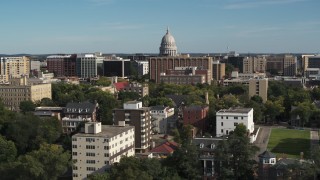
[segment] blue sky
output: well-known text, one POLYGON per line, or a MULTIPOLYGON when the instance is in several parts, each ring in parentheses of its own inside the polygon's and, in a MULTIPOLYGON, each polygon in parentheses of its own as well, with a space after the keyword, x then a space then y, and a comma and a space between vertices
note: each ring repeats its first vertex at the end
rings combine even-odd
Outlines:
POLYGON ((182 53, 192 52, 209 53, 225 53, 227 49, 242 53, 320 53, 320 0, 314 0, 0 0, 1 11, 0 20, 0 54, 29 53, 35 54, 46 53, 75 53, 88 52, 119 53, 158 53, 161 40, 168 26, 177 43, 178 51, 182 53))

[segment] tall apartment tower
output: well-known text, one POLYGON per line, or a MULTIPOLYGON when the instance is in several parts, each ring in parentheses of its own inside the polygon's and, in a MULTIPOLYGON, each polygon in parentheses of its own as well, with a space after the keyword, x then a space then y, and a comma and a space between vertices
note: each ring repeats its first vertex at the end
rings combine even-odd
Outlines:
POLYGON ((243 59, 243 73, 247 73, 248 74, 257 72, 264 73, 266 69, 266 58, 264 57, 247 57, 243 59))
POLYGON ((24 76, 28 76, 30 72, 30 60, 29 58, 25 56, 20 56, 22 57, 1 57, 0 60, 0 81, 3 82, 7 82, 12 78, 19 78, 23 75, 24 76))
POLYGON ((55 76, 58 77, 66 76, 67 77, 73 76, 77 76, 76 71, 76 58, 77 58, 76 54, 72 54, 74 55, 53 55, 49 56, 46 58, 47 64, 47 68, 49 72, 54 73, 55 76))
POLYGON ((135 134, 133 126, 125 126, 123 121, 120 126, 101 125, 101 122, 90 122, 85 124, 85 131, 81 133, 78 133, 72 136, 72 158, 74 162, 73 169, 73 179, 78 180, 87 179, 88 176, 95 173, 104 173, 113 164, 120 161, 122 156, 135 156, 134 145, 134 134, 135 134))
POLYGON ((225 75, 225 63, 220 63, 220 61, 218 60, 214 61, 213 60, 212 73, 212 78, 217 81, 219 81, 223 79, 225 75))
POLYGON ((150 146, 151 136, 151 117, 150 108, 148 107, 142 107, 142 102, 138 101, 130 101, 123 104, 123 109, 113 109, 113 118, 114 124, 118 124, 120 122, 124 121, 125 123, 135 127, 135 148, 137 153, 140 153, 147 152, 150 146))
POLYGON ((295 56, 289 55, 285 55, 283 58, 283 75, 286 76, 295 76, 297 73, 297 58, 295 56))
POLYGON ((212 57, 197 57, 181 56, 178 56, 174 57, 150 57, 149 60, 149 66, 150 80, 154 80, 156 83, 160 83, 160 75, 164 73, 168 70, 173 70, 177 68, 178 67, 196 67, 199 69, 208 70, 207 77, 206 75, 206 80, 207 82, 211 82, 212 78, 212 57))
POLYGON ((268 79, 266 78, 253 78, 249 80, 249 97, 251 98, 252 96, 257 95, 261 97, 264 103, 267 101, 268 81, 268 79))
POLYGON ((77 55, 76 64, 76 68, 77 76, 80 78, 92 78, 97 76, 97 58, 96 54, 79 54, 77 55))

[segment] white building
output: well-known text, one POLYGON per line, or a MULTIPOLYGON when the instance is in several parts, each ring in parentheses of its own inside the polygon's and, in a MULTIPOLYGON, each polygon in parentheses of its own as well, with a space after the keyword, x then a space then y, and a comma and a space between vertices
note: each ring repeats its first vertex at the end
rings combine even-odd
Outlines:
POLYGON ((147 61, 135 61, 137 64, 138 74, 140 75, 144 75, 149 73, 149 62, 147 61))
POLYGON ((76 64, 76 68, 77 74, 79 78, 90 78, 97 77, 97 56, 94 54, 78 54, 77 57, 76 64))
POLYGON ((167 120, 168 118, 173 116, 174 114, 174 108, 167 107, 163 106, 152 106, 151 108, 151 112, 152 120, 151 118, 152 124, 152 129, 154 133, 166 134, 167 132, 167 124, 168 124, 167 120))
POLYGON ((223 109, 219 110, 216 114, 216 136, 219 137, 223 136, 228 134, 235 129, 238 124, 242 124, 246 126, 249 133, 253 133, 254 129, 253 114, 253 108, 231 108, 229 109, 223 109))
POLYGON ((72 158, 74 162, 73 171, 73 179, 86 179, 90 174, 97 173, 102 173, 106 171, 113 163, 119 162, 122 156, 135 156, 134 145, 134 138, 135 132, 133 126, 124 126, 124 122, 119 126, 101 125, 101 122, 91 122, 85 124, 85 132, 76 134, 72 136, 72 158))

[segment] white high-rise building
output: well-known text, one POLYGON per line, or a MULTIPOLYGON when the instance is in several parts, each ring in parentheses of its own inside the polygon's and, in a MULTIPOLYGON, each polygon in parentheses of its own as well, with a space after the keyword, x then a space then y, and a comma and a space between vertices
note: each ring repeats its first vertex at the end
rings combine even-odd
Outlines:
POLYGON ((246 126, 250 134, 254 131, 253 112, 253 108, 231 108, 229 109, 223 109, 219 110, 216 114, 216 136, 219 137, 226 135, 230 135, 228 134, 235 129, 238 124, 242 124, 246 126))
POLYGON ((94 173, 102 173, 106 171, 113 163, 119 162, 122 156, 135 156, 135 149, 134 139, 135 133, 133 126, 126 126, 124 122, 119 122, 119 126, 101 125, 101 122, 90 122, 85 124, 85 132, 76 134, 72 136, 72 158, 74 162, 73 171, 73 179, 78 180, 86 179, 90 175, 94 173))
POLYGON ((80 78, 90 78, 97 77, 97 58, 96 54, 78 54, 77 57, 76 64, 76 68, 77 76, 80 78))

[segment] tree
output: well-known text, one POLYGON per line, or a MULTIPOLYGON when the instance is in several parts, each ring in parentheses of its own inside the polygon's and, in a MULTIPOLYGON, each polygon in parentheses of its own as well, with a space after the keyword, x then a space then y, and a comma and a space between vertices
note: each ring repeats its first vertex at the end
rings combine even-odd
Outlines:
POLYGON ((217 160, 220 161, 218 168, 219 175, 219 179, 253 179, 253 170, 254 162, 253 158, 254 154, 258 151, 257 147, 250 144, 249 139, 247 133, 247 128, 243 124, 239 124, 234 131, 228 138, 227 141, 221 141, 215 151, 215 153, 217 156, 217 160))
POLYGON ((4 162, 13 162, 15 159, 17 155, 17 150, 14 143, 11 141, 6 140, 3 136, 0 136, 0 164, 4 162))
POLYGON ((52 99, 48 98, 44 98, 40 100, 42 101, 39 102, 39 106, 50 106, 48 107, 52 106, 55 107, 53 106, 57 106, 56 105, 52 99))
POLYGON ((95 85, 100 86, 110 86, 111 84, 111 82, 107 77, 101 76, 99 78, 95 83, 95 85))
POLYGON ((265 104, 265 115, 269 117, 272 122, 274 122, 275 118, 281 114, 283 111, 284 113, 285 108, 283 106, 283 98, 279 98, 278 100, 274 101, 268 100, 265 104))
POLYGON ((24 113, 34 111, 34 110, 36 106, 32 101, 28 100, 26 101, 24 101, 20 102, 20 103, 19 107, 22 112, 24 113))

